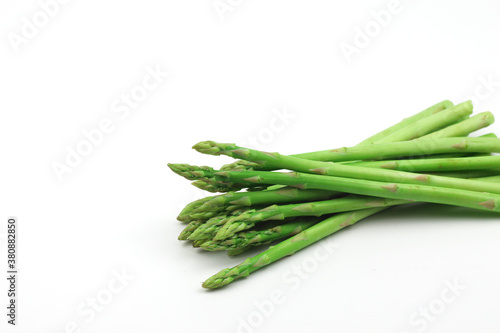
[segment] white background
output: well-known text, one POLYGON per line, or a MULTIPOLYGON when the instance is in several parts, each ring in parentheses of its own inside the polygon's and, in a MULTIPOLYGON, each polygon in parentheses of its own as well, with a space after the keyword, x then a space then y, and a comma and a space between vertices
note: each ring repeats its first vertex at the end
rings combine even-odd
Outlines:
MULTIPOLYGON (((228 258, 222 253, 204 253, 176 240, 183 227, 175 218, 181 207, 205 194, 168 170, 167 162, 220 166, 230 159, 199 155, 189 148, 200 140, 248 143, 256 136, 259 147, 288 154, 353 145, 380 130, 445 98, 457 103, 473 97, 477 112, 490 110, 500 116, 500 3, 496 1, 401 1, 382 28, 371 13, 387 9, 390 1, 220 1, 231 8, 221 14, 210 1, 70 1, 61 5, 45 23, 39 2, 6 0, 0 4, 1 53, 0 70, 0 101, 2 264, 5 268, 5 228, 7 215, 19 218, 19 332, 252 332, 499 332, 500 225, 497 215, 456 208, 427 205, 390 210, 336 234, 326 242, 336 250, 319 263, 315 255, 321 249, 318 244, 213 293, 202 289, 201 282, 221 269, 241 262, 244 258, 228 258), (86 139, 83 132, 95 129, 107 118, 114 126, 82 161, 59 179, 53 168, 54 163, 65 163, 68 152, 86 139), (170 73, 133 110, 116 112, 123 94, 130 94, 148 76, 148 68, 170 73), (88 301, 102 294, 122 269, 131 277, 93 317, 88 301), (442 293, 453 296, 447 284, 459 283, 460 289, 449 305, 441 301, 442 293), (419 311, 433 306, 438 314, 423 322, 419 311), (271 293, 283 293, 280 304, 268 305, 271 293), (340 46, 350 44, 357 52, 346 58, 340 46), (41 27, 30 33, 27 24, 36 16, 41 27), (369 40, 360 41, 359 30, 371 28, 369 40), (305 265, 309 273, 301 278, 292 270, 305 265), (285 120, 276 118, 276 114, 292 114, 285 120)), ((5 327, 6 283, 2 277, 1 326, 5 327)), ((500 130, 498 124, 483 133, 500 130)))

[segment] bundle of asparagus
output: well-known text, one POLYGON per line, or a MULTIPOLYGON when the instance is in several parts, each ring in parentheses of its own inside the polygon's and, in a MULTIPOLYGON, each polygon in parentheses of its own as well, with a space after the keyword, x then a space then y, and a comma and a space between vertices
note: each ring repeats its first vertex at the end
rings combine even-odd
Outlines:
POLYGON ((206 141, 196 144, 193 148, 201 153, 213 155, 226 155, 240 160, 216 170, 210 167, 184 164, 168 164, 171 170, 193 182, 195 186, 210 192, 226 192, 220 195, 210 196, 190 203, 179 213, 178 220, 188 223, 178 239, 193 241, 193 246, 210 251, 226 250, 230 256, 240 254, 252 247, 283 240, 232 268, 224 269, 204 282, 204 288, 219 288, 306 247, 339 230, 393 206, 419 202, 436 203, 489 211, 500 212, 500 155, 500 140, 493 133, 473 138, 469 134, 493 124, 494 118, 490 111, 471 116, 473 109, 471 101, 455 105, 447 100, 430 107, 367 139, 354 147, 312 152, 289 156, 253 150, 235 145, 206 141), (290 172, 277 172, 284 169, 290 172))

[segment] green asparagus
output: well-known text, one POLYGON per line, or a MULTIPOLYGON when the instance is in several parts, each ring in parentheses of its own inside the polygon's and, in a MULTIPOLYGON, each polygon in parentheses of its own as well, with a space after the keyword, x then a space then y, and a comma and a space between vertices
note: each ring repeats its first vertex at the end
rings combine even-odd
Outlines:
MULTIPOLYGON (((488 192, 493 193, 500 194, 500 187, 495 184, 491 184, 469 180, 461 180, 448 177, 435 176, 383 169, 371 168, 365 168, 354 166, 335 163, 308 160, 290 156, 282 155, 278 153, 272 153, 262 152, 246 148, 239 147, 233 144, 222 144, 211 141, 205 141, 197 144, 193 147, 200 153, 206 153, 214 155, 224 155, 247 160, 257 163, 263 168, 268 169, 287 169, 300 172, 313 173, 324 175, 362 179, 376 181, 412 184, 422 184, 474 191, 488 192)), ((498 141, 500 149, 500 140, 494 139, 498 141)))
POLYGON ((205 288, 213 289, 222 287, 232 282, 237 279, 248 276, 251 273, 276 261, 284 257, 292 255, 296 252, 314 243, 339 230, 355 223, 362 219, 382 211, 385 208, 371 208, 352 212, 342 213, 326 219, 314 225, 292 237, 287 239, 282 242, 255 256, 247 259, 240 264, 232 268, 223 269, 218 273, 206 280, 202 285, 205 288))
MULTIPOLYGON (((393 183, 363 180, 320 175, 316 175, 294 172, 287 173, 260 171, 226 171, 212 172, 202 171, 204 181, 221 185, 228 182, 270 184, 276 184, 292 186, 304 189, 319 189, 337 191, 361 195, 374 196, 385 198, 409 200, 460 206, 483 210, 500 212, 500 195, 497 194, 423 185, 393 183)), ((191 165, 192 171, 201 171, 196 167, 191 165)))

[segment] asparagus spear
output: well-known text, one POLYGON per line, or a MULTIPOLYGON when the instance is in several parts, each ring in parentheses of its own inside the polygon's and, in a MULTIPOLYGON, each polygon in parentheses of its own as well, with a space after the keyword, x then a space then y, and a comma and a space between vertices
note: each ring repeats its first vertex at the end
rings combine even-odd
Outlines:
POLYGON ((217 232, 213 239, 218 240, 226 239, 241 231, 254 227, 256 223, 271 220, 283 220, 288 217, 307 216, 319 216, 342 212, 366 209, 372 207, 385 207, 410 203, 408 200, 375 198, 370 196, 364 196, 350 195, 343 198, 298 204, 282 205, 273 205, 259 210, 253 209, 236 216, 227 219, 223 226, 217 232))
POLYGON ((446 153, 462 152, 483 153, 500 152, 500 140, 495 138, 437 138, 439 139, 421 140, 415 140, 403 142, 399 142, 379 144, 373 144, 369 146, 361 146, 351 147, 307 153, 300 156, 302 158, 320 161, 329 161, 333 162, 361 160, 399 158, 400 157, 428 155, 446 153))
MULTIPOLYGON (((301 154, 300 158, 319 161, 325 161, 336 162, 362 160, 377 160, 415 156, 460 152, 479 153, 500 153, 500 139, 494 138, 436 138, 438 139, 418 140, 379 144, 373 144, 369 146, 363 146, 347 147, 331 150, 327 150, 301 154)), ((204 147, 201 143, 196 146, 196 149, 204 153, 216 154, 220 151, 219 148, 211 146, 210 142, 206 142, 204 147)), ((252 163, 260 167, 258 163, 252 163)))
MULTIPOLYGON (((243 262, 235 267, 222 270, 205 281, 202 286, 205 288, 213 289, 222 287, 240 278, 245 277, 257 270, 287 256, 289 256, 306 247, 338 231, 363 219, 373 215, 387 208, 383 207, 374 208, 337 214, 322 221, 310 227, 306 230, 284 241, 253 257, 247 259, 243 262)), ((494 180, 500 183, 500 176, 494 180)), ((244 248, 239 251, 245 251, 244 248)))
POLYGON ((438 113, 412 123, 398 131, 381 139, 377 140, 378 144, 382 143, 412 140, 441 129, 458 122, 469 116, 472 112, 473 107, 471 101, 467 101, 446 109, 438 113))
POLYGON ((472 179, 477 180, 480 178, 486 177, 490 177, 500 175, 500 169, 490 169, 486 170, 478 170, 456 171, 440 172, 436 172, 428 173, 432 175, 437 175, 447 177, 449 177, 467 179, 472 179))
POLYGON ((359 145, 366 145, 376 143, 380 140, 408 126, 422 119, 426 118, 444 110, 453 106, 452 102, 448 100, 445 100, 434 105, 414 115, 403 120, 397 124, 390 127, 362 141, 359 145))
POLYGON ((203 211, 194 212, 185 217, 186 221, 197 220, 202 221, 206 221, 221 214, 227 214, 239 209, 240 209, 246 206, 231 205, 233 206, 210 207, 203 211))
POLYGON ((229 217, 225 215, 220 215, 222 216, 217 216, 212 218, 204 223, 198 226, 198 228, 191 233, 187 239, 195 241, 198 240, 207 240, 212 239, 215 234, 219 231, 221 226, 225 224, 229 217))
MULTIPOLYGON (((456 124, 434 133, 427 135, 427 139, 449 137, 469 134, 471 132, 486 126, 494 121, 494 117, 488 112, 486 112, 456 124)), ((231 164, 226 165, 220 170, 250 170, 255 169, 259 171, 260 167, 257 163, 241 160, 231 164)), ((431 109, 442 110, 441 107, 448 107, 452 105, 450 101, 443 101, 419 114, 415 117, 407 118, 413 121, 420 119, 419 117, 424 115, 428 116, 431 109)), ((224 191, 224 189, 217 188, 216 186, 211 186, 203 182, 198 181, 193 183, 194 186, 213 192, 224 191)), ((389 129, 374 136, 369 142, 381 137, 383 133, 393 133, 397 130, 401 130, 403 122, 406 126, 405 120, 399 124, 392 127, 393 131, 389 129)), ((459 156, 469 156, 472 154, 464 153, 455 153, 453 154, 442 154, 440 155, 451 157, 454 155, 459 156)), ((496 138, 496 135, 492 134, 488 134, 481 137, 496 138)), ((242 188, 241 186, 235 184, 233 190, 238 190, 242 188)), ((300 156, 305 156, 305 154, 301 154, 297 155, 291 155, 295 157, 300 156)), ((363 142, 357 146, 369 143, 365 140, 367 142, 363 142)), ((352 163, 352 161, 347 161, 348 163, 352 163)))
MULTIPOLYGON (((365 145, 369 145, 377 142, 382 139, 411 125, 416 122, 440 112, 448 108, 453 107, 453 103, 449 100, 445 100, 434 105, 412 116, 402 120, 402 121, 370 137, 358 144, 358 146, 365 145)), ((225 165, 220 170, 257 170, 260 168, 257 164, 243 160, 240 160, 233 163, 225 165)), ((295 157, 308 158, 304 154, 291 155, 295 157)))
MULTIPOLYGON (((328 215, 323 215, 320 217, 310 217, 292 218, 291 223, 289 218, 285 219, 284 223, 278 226, 273 226, 269 228, 258 230, 242 231, 237 233, 230 238, 219 241, 212 239, 204 242, 201 246, 203 248, 210 251, 224 250, 233 251, 240 249, 237 253, 242 253, 250 248, 250 245, 253 246, 261 245, 268 242, 291 236, 299 229, 295 229, 294 225, 298 225, 303 230, 323 219, 328 215), (289 234, 288 231, 294 231, 289 234)), ((476 180, 494 182, 500 183, 500 176, 493 177, 476 178, 476 180)), ((280 211, 284 210, 284 206, 280 207, 280 211)), ((248 220, 254 220, 251 216, 248 220)), ((291 208, 292 205, 286 205, 291 208)), ((376 200, 384 200, 380 198, 376 200)), ((390 206, 385 207, 390 209, 390 206)))
MULTIPOLYGON (((212 186, 213 189, 217 189, 217 190, 221 189, 223 190, 227 189, 227 183, 220 183, 220 180, 214 182, 215 176, 213 176, 213 179, 206 179, 209 181, 203 185, 199 184, 202 186, 200 187, 208 186, 212 186)), ((231 250, 230 249, 231 254, 235 254, 238 252, 242 251, 246 248, 244 247, 242 248, 238 248, 231 250)), ((201 245, 203 244, 198 241, 194 243, 197 245, 201 245)), ((246 185, 252 185, 252 183, 250 183, 246 182, 246 185)), ((242 182, 238 184, 245 184, 245 182, 242 182)), ((448 133, 451 133, 451 130, 449 130, 448 133)), ((249 162, 250 166, 253 163, 249 162)), ((201 177, 201 174, 197 176, 201 177)), ((205 175, 205 173, 202 174, 205 175)))
MULTIPOLYGON (((218 230, 218 226, 225 223, 228 218, 236 216, 245 212, 251 208, 243 206, 236 206, 232 211, 227 211, 213 217, 206 221, 201 221, 203 222, 194 229, 190 229, 189 236, 186 238, 189 240, 201 240, 208 239, 212 238, 212 231, 215 235, 214 227, 218 230)), ((254 206, 259 209, 258 206, 254 206)))
POLYGON ((498 182, 496 183, 500 182, 500 175, 496 175, 498 176, 484 177, 475 179, 479 181, 494 182, 498 182))
POLYGON ((308 228, 321 220, 321 218, 315 217, 310 217, 306 218, 296 219, 278 226, 263 230, 254 230, 236 233, 233 237, 219 241, 212 239, 201 244, 201 248, 209 251, 232 250, 239 248, 245 248, 250 245, 255 246, 265 244, 275 240, 292 236, 308 228))
MULTIPOLYGON (((222 227, 218 231, 214 239, 224 239, 240 231, 252 228, 258 222, 270 220, 281 220, 289 217, 300 216, 319 216, 327 214, 364 209, 368 206, 377 207, 400 205, 410 202, 406 200, 394 199, 386 199, 362 196, 351 195, 343 198, 298 204, 279 205, 273 205, 260 210, 249 210, 237 216, 229 218, 222 227)), ((494 188, 499 188, 495 182, 489 182, 488 185, 494 188)))
POLYGON ((197 187, 198 188, 212 193, 223 192, 238 191, 244 188, 246 187, 236 184, 232 184, 232 187, 228 184, 220 185, 218 184, 208 183, 200 179, 195 181, 194 182, 193 180, 192 185, 197 187))
MULTIPOLYGON (((192 185, 209 192, 222 192, 237 191, 247 187, 247 190, 256 189, 261 189, 266 187, 266 185, 255 183, 244 183, 246 184, 232 183, 228 182, 224 184, 215 184, 199 179, 192 182, 192 185)), ((461 171, 457 172, 453 171, 441 172, 430 172, 427 174, 446 177, 461 178, 474 178, 494 176, 500 174, 500 169, 489 169, 487 170, 477 170, 461 171)))
MULTIPOLYGON (((205 171, 203 180, 212 183, 222 184, 229 181, 236 181, 240 183, 278 184, 292 186, 304 189, 319 189, 337 191, 361 195, 373 196, 385 198, 398 199, 436 203, 467 207, 484 210, 500 212, 500 195, 496 194, 432 186, 424 185, 393 183, 344 178, 331 176, 315 175, 294 172, 288 173, 257 171, 226 171, 210 173, 205 171)), ((192 166, 193 171, 198 169, 192 166)))
MULTIPOLYGON (((267 169, 286 169, 301 172, 369 180, 410 184, 422 184, 474 191, 488 192, 493 193, 500 194, 500 188, 496 184, 451 178, 384 169, 370 168, 317 161, 308 160, 290 156, 282 155, 278 153, 268 153, 240 147, 233 144, 222 144, 211 141, 205 141, 193 146, 198 152, 216 155, 225 155, 236 158, 240 158, 257 163, 267 169)), ((500 149, 500 140, 494 139, 498 141, 500 149)))
POLYGON ((173 164, 169 163, 168 165, 170 169, 174 172, 189 180, 195 180, 194 185, 201 189, 211 192, 226 192, 237 191, 246 187, 245 183, 235 182, 207 182, 203 180, 204 174, 210 174, 214 172, 213 168, 205 166, 197 167, 197 169, 192 172, 193 170, 191 166, 187 164, 173 164))
MULTIPOLYGON (((252 227, 256 222, 268 220, 284 219, 289 217, 300 216, 321 215, 352 210, 363 209, 367 206, 386 206, 399 205, 409 202, 405 200, 390 199, 356 196, 349 196, 344 198, 297 204, 281 205, 273 205, 260 210, 256 209, 247 210, 237 215, 223 219, 215 219, 205 224, 199 226, 190 239, 204 239, 211 238, 218 234, 217 238, 224 239, 235 233, 252 227)), ((496 177, 487 178, 491 187, 497 187, 498 185, 494 184, 496 177)), ((463 177, 478 176, 483 176, 483 174, 467 174, 463 177)), ((477 181, 485 179, 480 178, 473 180, 477 181)))
POLYGON ((300 250, 345 227, 353 224, 364 218, 382 211, 385 208, 371 208, 352 212, 342 213, 326 219, 314 225, 292 237, 284 241, 253 257, 247 259, 235 267, 222 270, 205 281, 202 286, 211 289, 219 288, 232 282, 237 279, 248 276, 249 274, 282 258, 291 255, 300 250))
POLYGON ((457 137, 464 137, 472 133, 481 129, 489 126, 494 123, 495 119, 493 114, 490 112, 484 112, 476 115, 468 119, 462 121, 456 124, 449 126, 437 131, 426 135, 419 138, 419 140, 426 139, 436 138, 457 137))
POLYGON ((204 240, 196 240, 192 242, 192 246, 195 248, 199 248, 204 242, 204 240))
POLYGON ((500 155, 492 155, 494 156, 476 157, 467 157, 446 159, 422 159, 400 160, 370 161, 353 162, 348 166, 379 168, 404 171, 417 172, 448 171, 476 170, 483 169, 489 169, 500 168, 500 155))
MULTIPOLYGON (((392 157, 396 157, 428 155, 458 151, 467 152, 498 152, 500 149, 499 144, 500 140, 492 138, 468 138, 464 139, 454 138, 440 138, 433 140, 427 140, 393 143, 376 145, 371 145, 368 149, 362 146, 358 146, 350 148, 343 148, 341 152, 337 150, 331 151, 322 151, 310 153, 306 156, 303 154, 307 159, 325 161, 333 161, 338 162, 345 161, 369 159, 387 159, 392 157)), ((221 186, 217 184, 208 184, 203 181, 195 181, 193 185, 205 190, 212 192, 222 192, 234 190, 240 190, 243 186, 234 183, 221 186)), ((253 162, 247 162, 256 166, 259 170, 261 165, 253 162)), ((248 170, 244 167, 238 169, 248 170)))
POLYGON ((182 217, 182 222, 188 222, 194 220, 201 220, 205 221, 209 219, 225 212, 230 212, 243 206, 253 206, 286 203, 303 202, 324 200, 336 197, 342 194, 329 191, 317 190, 302 190, 295 188, 286 187, 273 190, 254 192, 238 192, 240 193, 231 192, 221 195, 204 198, 204 203, 189 211, 184 213, 182 217))
POLYGON ((231 192, 217 196, 212 197, 203 204, 193 211, 194 212, 204 211, 210 207, 222 207, 230 205, 250 206, 299 202, 314 200, 314 201, 327 199, 333 197, 337 194, 331 191, 313 190, 301 190, 296 188, 286 187, 281 189, 257 192, 231 192))
POLYGON ((210 197, 206 197, 192 202, 185 206, 186 207, 182 210, 177 218, 180 221, 184 221, 186 216, 187 216, 193 211, 205 203, 205 202, 210 200, 210 197))
POLYGON ((178 237, 178 240, 187 240, 188 238, 193 232, 194 231, 203 224, 203 221, 192 221, 188 223, 188 224, 178 237))
MULTIPOLYGON (((282 219, 298 216, 319 216, 333 213, 360 209, 364 209, 368 206, 386 207, 408 203, 406 200, 376 198, 351 195, 347 197, 338 199, 298 204, 280 205, 273 205, 260 210, 256 209, 247 210, 230 217, 216 218, 198 226, 194 232, 191 229, 189 239, 194 240, 204 240, 214 238, 224 239, 237 232, 248 229, 254 226, 256 222, 271 220, 282 219), (218 237, 215 236, 220 233, 218 237)), ((474 179, 480 181, 499 182, 498 176, 474 179)))
MULTIPOLYGON (((400 159, 416 159, 414 158, 423 159, 451 158, 468 157, 478 157, 491 156, 491 152, 483 153, 466 153, 468 152, 462 153, 458 152, 456 153, 449 153, 426 155, 420 155, 416 157, 403 157, 400 159)), ((440 138, 449 137, 464 137, 468 135, 462 131, 457 130, 455 131, 443 131, 447 129, 446 127, 439 136, 440 138), (464 135, 457 135, 462 134, 464 135)), ((336 162, 342 164, 351 164, 355 165, 361 162, 366 162, 364 161, 345 161, 341 162, 336 162)), ((496 134, 490 133, 478 137, 482 138, 497 138, 496 134)), ((432 139, 432 136, 425 136, 426 139, 432 139)), ((463 122, 471 120, 471 118, 463 122)), ((463 123, 459 123, 458 125, 463 123)))
POLYGON ((246 213, 248 211, 256 209, 260 209, 264 207, 252 206, 255 208, 244 208, 237 210, 230 214, 224 215, 219 215, 212 218, 200 225, 192 232, 188 238, 188 240, 204 240, 211 239, 218 233, 222 226, 226 224, 230 219, 246 213))

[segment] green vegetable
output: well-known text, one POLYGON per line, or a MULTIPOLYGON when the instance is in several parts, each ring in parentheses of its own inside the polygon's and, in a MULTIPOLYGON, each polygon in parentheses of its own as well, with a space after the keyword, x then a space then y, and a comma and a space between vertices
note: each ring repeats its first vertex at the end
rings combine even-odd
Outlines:
POLYGON ((200 245, 202 248, 209 251, 230 250, 241 248, 246 248, 249 246, 256 246, 269 243, 269 242, 294 235, 308 228, 322 219, 318 217, 308 217, 306 218, 296 219, 286 223, 268 229, 239 232, 230 238, 220 241, 213 239, 206 241, 200 245))
MULTIPOLYGON (((235 207, 246 206, 264 205, 286 203, 325 200, 339 195, 339 193, 334 193, 330 191, 316 190, 302 190, 295 188, 286 187, 278 189, 266 191, 252 192, 230 192, 220 195, 205 198, 202 204, 198 204, 195 208, 188 210, 186 208, 182 216, 182 221, 199 220, 206 220, 228 210, 230 211, 235 209, 235 207)), ((194 204, 192 203, 187 206, 194 204)))
POLYGON ((179 220, 189 222, 178 238, 182 240, 193 240, 193 246, 210 251, 226 250, 229 255, 238 255, 252 247, 284 239, 278 244, 232 268, 223 270, 205 281, 204 288, 218 288, 299 250, 347 226, 391 207, 416 202, 431 202, 496 212, 500 212, 500 156, 490 154, 500 152, 500 141, 493 133, 477 138, 467 138, 469 134, 492 124, 495 118, 489 111, 469 117, 473 110, 470 101, 455 105, 448 101, 443 101, 367 139, 357 146, 287 156, 248 149, 231 144, 223 144, 207 141, 195 145, 194 149, 206 154, 218 155, 222 154, 241 159, 218 170, 206 166, 198 167, 185 164, 168 164, 174 172, 192 181, 194 185, 212 192, 229 192, 195 201, 186 206, 179 215, 179 220), (271 171, 286 169, 294 171, 286 173, 271 171), (233 192, 245 188, 248 192, 233 192))
POLYGON ((204 173, 201 180, 221 186, 226 183, 236 182, 241 183, 276 184, 294 186, 303 189, 322 189, 362 195, 375 196, 385 198, 400 199, 460 206, 483 210, 500 211, 500 195, 498 194, 472 191, 424 185, 407 184, 372 181, 330 176, 316 175, 295 172, 287 173, 260 171, 223 171, 215 172, 201 171, 195 166, 190 166, 190 170, 186 165, 183 172, 188 173, 192 171, 204 173))
MULTIPOLYGON (((205 141, 193 146, 197 151, 214 155, 226 155, 236 158, 240 158, 257 163, 264 169, 285 169, 302 172, 333 176, 370 180, 384 182, 389 182, 409 184, 424 184, 464 190, 487 192, 500 194, 500 188, 495 184, 491 184, 469 180, 453 179, 455 178, 419 174, 392 170, 372 168, 364 168, 350 165, 308 160, 290 156, 282 155, 278 153, 268 153, 240 147, 233 144, 222 144, 211 141, 205 141)), ((500 149, 500 139, 492 139, 497 140, 500 149)), ((458 140, 465 140, 465 138, 458 138, 458 140)))
POLYGON ((314 225, 309 228, 255 256, 247 259, 240 264, 232 268, 223 269, 218 273, 206 280, 202 286, 209 289, 219 288, 232 282, 237 279, 248 276, 251 273, 276 261, 284 257, 289 256, 302 249, 334 233, 339 230, 377 213, 385 208, 371 208, 357 211, 338 214, 314 225))
POLYGON ((426 135, 419 138, 419 140, 440 138, 455 137, 464 137, 472 133, 488 126, 494 123, 494 115, 490 112, 483 112, 472 117, 468 119, 462 121, 458 123, 444 128, 440 130, 426 135))
MULTIPOLYGON (((411 137, 414 131, 410 126, 416 122, 434 115, 446 109, 453 107, 453 103, 447 100, 445 100, 427 108, 427 109, 407 118, 392 126, 372 136, 358 144, 358 146, 369 145, 373 143, 377 143, 381 140, 388 136, 405 129, 411 137)), ((259 166, 251 162, 241 160, 230 164, 224 165, 220 170, 234 170, 251 169, 259 166)), ((306 154, 291 155, 295 157, 307 158, 306 154)))
MULTIPOLYGON (((387 208, 381 207, 355 211, 353 212, 341 213, 328 218, 310 227, 306 230, 295 236, 284 241, 253 257, 247 259, 242 263, 232 268, 223 269, 218 273, 209 278, 203 283, 203 287, 212 289, 222 287, 230 283, 239 278, 248 276, 249 274, 278 260, 291 255, 304 248, 338 231, 363 219, 380 212, 387 208)), ((483 181, 491 181, 500 182, 500 177, 491 177, 487 179, 483 181)), ((239 251, 244 251, 247 249, 242 249, 239 251)))
MULTIPOLYGON (((445 100, 434 105, 414 115, 403 120, 397 124, 390 127, 366 139, 357 145, 368 145, 373 143, 377 143, 381 140, 394 133, 402 129, 406 128, 416 122, 429 117, 453 106, 454 105, 450 100, 445 100)), ((294 157, 300 157, 305 158, 299 155, 294 157)))
POLYGON ((305 203, 285 205, 274 205, 258 210, 249 210, 239 215, 227 219, 214 237, 214 240, 226 239, 238 232, 252 228, 258 222, 273 220, 284 220, 285 218, 301 216, 319 216, 342 212, 366 209, 372 207, 385 207, 410 203, 410 201, 398 199, 390 199, 376 198, 368 196, 361 196, 351 195, 346 197, 329 200, 305 203))
POLYGON ((456 171, 471 170, 492 169, 498 167, 500 164, 500 155, 493 155, 495 156, 475 157, 467 157, 446 159, 420 159, 406 160, 372 161, 353 162, 350 166, 377 168, 396 170, 414 172, 456 171))
MULTIPOLYGON (((468 117, 472 112, 473 107, 471 100, 463 103, 453 106, 435 114, 412 123, 398 131, 376 141, 377 144, 412 140, 441 129, 447 126, 452 125, 468 117)), ((296 156, 300 157, 304 158, 304 156, 296 156)))

